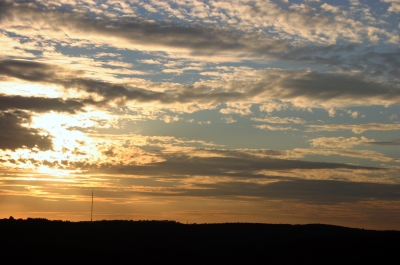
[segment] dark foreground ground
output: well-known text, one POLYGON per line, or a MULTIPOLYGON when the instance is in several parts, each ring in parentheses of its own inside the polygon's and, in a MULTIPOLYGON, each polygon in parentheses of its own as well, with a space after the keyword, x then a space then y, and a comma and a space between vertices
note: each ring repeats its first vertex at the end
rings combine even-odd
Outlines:
POLYGON ((12 263, 17 264, 24 262, 34 263, 38 262, 55 264, 66 263, 112 264, 116 263, 133 264, 324 264, 361 264, 365 262, 376 264, 397 264, 400 258, 400 231, 379 231, 356 229, 321 224, 303 225, 253 224, 247 223, 205 224, 183 224, 171 221, 111 221, 77 222, 49 221, 45 219, 11 220, 4 219, 0 221, 0 253, 3 261, 8 260, 12 263))

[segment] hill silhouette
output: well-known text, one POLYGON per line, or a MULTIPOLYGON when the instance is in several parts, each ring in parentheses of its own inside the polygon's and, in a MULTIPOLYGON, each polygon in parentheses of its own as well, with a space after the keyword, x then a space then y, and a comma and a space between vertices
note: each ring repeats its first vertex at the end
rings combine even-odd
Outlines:
POLYGON ((35 261, 61 263, 84 262, 148 264, 264 264, 327 264, 373 262, 383 264, 397 259, 400 246, 400 231, 384 231, 366 230, 319 224, 299 225, 277 224, 235 223, 211 224, 184 224, 173 221, 124 221, 120 220, 85 222, 51 221, 41 218, 37 219, 17 220, 11 218, 0 220, 0 244, 3 258, 9 255, 14 263, 35 261))

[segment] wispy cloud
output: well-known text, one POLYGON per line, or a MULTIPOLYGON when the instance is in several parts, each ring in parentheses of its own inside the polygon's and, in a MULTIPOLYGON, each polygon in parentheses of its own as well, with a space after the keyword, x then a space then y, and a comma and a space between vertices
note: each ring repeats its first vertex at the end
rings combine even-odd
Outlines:
POLYGON ((325 131, 334 131, 351 130, 353 133, 360 134, 366 131, 392 131, 399 130, 400 128, 400 124, 395 123, 389 124, 373 123, 370 123, 366 124, 341 124, 335 125, 331 124, 327 125, 308 125, 309 129, 308 130, 312 132, 325 131))

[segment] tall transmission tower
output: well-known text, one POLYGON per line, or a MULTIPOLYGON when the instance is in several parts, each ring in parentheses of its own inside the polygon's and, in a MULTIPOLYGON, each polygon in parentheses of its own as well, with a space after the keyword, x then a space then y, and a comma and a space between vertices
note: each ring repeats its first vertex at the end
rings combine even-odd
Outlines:
POLYGON ((92 218, 93 214, 93 188, 92 190, 92 198, 91 211, 91 223, 93 220, 92 218))

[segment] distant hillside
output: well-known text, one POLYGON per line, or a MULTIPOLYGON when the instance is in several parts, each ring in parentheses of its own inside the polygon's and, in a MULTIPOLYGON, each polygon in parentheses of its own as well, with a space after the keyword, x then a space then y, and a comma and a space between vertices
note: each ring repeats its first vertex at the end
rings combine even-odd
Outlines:
POLYGON ((397 259, 400 246, 400 231, 374 231, 319 224, 301 225, 237 223, 211 224, 183 224, 172 221, 109 221, 79 222, 49 221, 45 219, 12 220, 3 218, 0 222, 0 241, 3 257, 10 256, 12 262, 48 261, 57 263, 86 262, 115 263, 128 261, 133 264, 161 264, 168 261, 174 264, 337 264, 349 263, 358 264, 363 261, 375 262, 379 264, 389 263, 392 258, 397 259))

